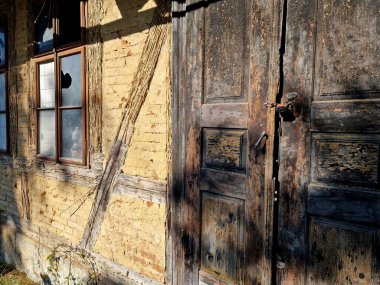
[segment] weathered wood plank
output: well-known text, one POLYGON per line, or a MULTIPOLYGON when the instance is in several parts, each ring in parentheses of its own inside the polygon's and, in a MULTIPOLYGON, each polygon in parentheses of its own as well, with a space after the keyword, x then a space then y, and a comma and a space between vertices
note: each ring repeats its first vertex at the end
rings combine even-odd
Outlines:
POLYGON ((377 98, 373 100, 352 100, 330 101, 313 102, 311 109, 312 131, 331 132, 343 132, 362 133, 360 132, 376 133, 380 133, 380 102, 377 98))
MULTIPOLYGON (((93 44, 86 46, 86 53, 88 89, 88 116, 89 150, 90 158, 97 153, 101 153, 102 135, 102 78, 103 80, 102 74, 103 70, 102 67, 103 45, 101 35, 101 22, 104 15, 103 8, 103 0, 88 1, 88 21, 87 26, 92 28, 88 30, 87 41, 93 44)), ((92 164, 92 160, 90 160, 90 164, 92 164)))
POLYGON ((141 177, 133 176, 125 174, 120 174, 117 179, 115 185, 113 193, 120 195, 124 195, 135 198, 162 204, 166 203, 166 192, 167 185, 164 183, 148 179, 141 177))
POLYGON ((237 285, 239 284, 232 281, 227 282, 213 275, 203 271, 200 271, 200 285, 237 285))
POLYGON ((314 285, 347 284, 379 284, 379 276, 376 271, 377 248, 379 244, 378 229, 361 225, 346 223, 336 220, 331 220, 323 218, 312 218, 309 224, 309 239, 308 244, 309 248, 308 257, 310 261, 307 273, 307 284, 314 285))
POLYGON ((242 268, 240 263, 242 262, 243 234, 243 209, 244 201, 224 196, 207 193, 202 193, 202 210, 201 243, 201 269, 210 272, 214 272, 220 279, 236 281, 241 280, 242 268))
POLYGON ((309 136, 310 107, 312 90, 314 45, 314 34, 316 5, 315 1, 305 1, 289 0, 285 2, 283 31, 287 33, 283 34, 284 41, 281 49, 283 53, 283 64, 279 67, 283 69, 282 79, 283 87, 281 97, 291 92, 297 92, 299 96, 296 100, 295 121, 281 121, 281 134, 279 148, 279 186, 278 232, 277 269, 277 284, 287 284, 298 285, 305 284, 306 260, 306 227, 307 217, 306 213, 307 189, 309 180, 310 162, 309 157, 311 149, 309 136))
POLYGON ((380 35, 379 31, 376 27, 379 23, 379 16, 378 12, 379 4, 378 0, 358 1, 334 1, 318 0, 318 8, 316 12, 318 29, 316 31, 315 78, 315 97, 319 100, 326 100, 326 97, 335 98, 336 100, 360 98, 371 98, 378 97, 380 90, 380 72, 379 68, 380 56, 380 35))
POLYGON ((229 173, 224 171, 208 169, 202 168, 201 173, 200 188, 202 191, 206 191, 237 198, 244 199, 246 191, 246 175, 237 173, 229 173))
MULTIPOLYGON (((201 203, 200 198, 199 184, 201 161, 201 148, 199 143, 201 140, 201 108, 204 84, 203 79, 203 70, 204 54, 203 50, 204 42, 204 8, 200 8, 186 14, 186 36, 184 42, 185 48, 184 52, 185 68, 185 74, 182 93, 183 99, 183 110, 185 119, 183 133, 185 137, 184 146, 184 159, 185 163, 184 174, 184 222, 184 231, 182 239, 182 245, 184 253, 184 279, 178 284, 198 285, 199 281, 200 247, 200 207, 201 203)), ((194 2, 187 0, 187 5, 194 2)))
POLYGON ((233 128, 237 128, 246 129, 248 124, 248 104, 246 103, 232 104, 234 103, 224 104, 202 104, 202 127, 214 127, 233 128))
POLYGON ((265 177, 266 173, 265 169, 267 156, 273 156, 273 152, 268 152, 266 148, 266 142, 262 141, 256 150, 255 146, 263 132, 267 132, 267 110, 265 103, 272 91, 272 87, 268 78, 278 71, 271 70, 272 64, 270 60, 278 56, 278 43, 272 39, 278 32, 279 27, 274 25, 278 20, 278 15, 274 5, 277 1, 249 1, 246 9, 249 11, 248 18, 247 41, 250 51, 246 59, 249 77, 248 84, 248 99, 249 109, 247 159, 247 188, 245 201, 246 217, 246 233, 251 238, 247 240, 245 246, 244 277, 242 283, 247 285, 262 284, 270 284, 272 262, 269 242, 273 233, 268 233, 266 229, 271 228, 273 214, 270 210, 274 202, 270 190, 264 187, 270 185, 271 177, 265 177))
POLYGON ((350 222, 363 223, 368 223, 376 225, 380 225, 380 193, 371 191, 346 188, 333 187, 333 186, 317 184, 313 184, 309 186, 308 195, 308 213, 314 215, 323 216, 350 222))
POLYGON ((227 0, 216 1, 208 6, 205 10, 204 41, 204 93, 203 95, 205 103, 218 102, 224 103, 229 102, 247 102, 247 70, 246 61, 249 50, 247 48, 247 20, 248 14, 247 12, 246 1, 227 0))
POLYGON ((170 2, 166 0, 162 0, 158 5, 155 11, 139 63, 138 70, 134 78, 128 100, 125 105, 123 117, 118 129, 117 134, 104 170, 102 174, 90 215, 81 242, 82 246, 86 248, 91 248, 95 243, 102 223, 112 190, 126 158, 128 148, 134 132, 134 126, 142 106, 145 101, 152 78, 163 46, 168 36, 170 29, 166 19, 170 10, 170 2))
POLYGON ((172 178, 170 190, 171 199, 170 212, 171 219, 167 221, 170 228, 170 235, 169 237, 172 241, 172 256, 167 258, 170 262, 168 269, 172 274, 172 279, 166 281, 172 285, 181 284, 184 280, 184 272, 185 262, 183 241, 184 225, 184 182, 184 174, 185 165, 184 161, 185 133, 181 130, 184 130, 185 121, 183 109, 184 91, 184 82, 186 77, 185 72, 185 51, 186 31, 185 13, 186 7, 185 1, 172 1, 173 20, 172 24, 173 28, 172 63, 173 80, 172 97, 172 178))
POLYGON ((38 176, 49 177, 57 180, 85 186, 92 187, 96 186, 100 179, 101 171, 98 169, 91 169, 72 166, 66 165, 62 165, 46 161, 37 160, 30 171, 32 173, 38 176))
POLYGON ((202 147, 203 151, 202 156, 202 167, 221 169, 228 171, 239 172, 245 173, 247 166, 247 130, 232 130, 224 128, 203 128, 202 138, 202 147))

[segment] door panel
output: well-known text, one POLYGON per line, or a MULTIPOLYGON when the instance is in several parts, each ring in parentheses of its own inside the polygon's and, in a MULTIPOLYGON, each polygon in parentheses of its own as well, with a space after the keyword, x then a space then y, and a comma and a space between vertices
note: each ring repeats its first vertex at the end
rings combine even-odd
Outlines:
POLYGON ((179 126, 178 133, 179 153, 183 153, 183 175, 183 192, 173 203, 180 203, 177 224, 182 225, 178 259, 183 271, 175 284, 227 284, 268 284, 271 277, 271 255, 270 248, 272 219, 271 204, 271 193, 265 191, 265 183, 271 185, 271 173, 266 174, 265 164, 271 156, 267 134, 262 135, 267 129, 267 110, 264 104, 272 91, 268 79, 272 71, 271 63, 273 44, 272 34, 274 13, 273 3, 240 0, 196 1, 187 1, 177 27, 183 29, 175 34, 180 43, 176 60, 181 63, 183 69, 177 78, 179 126))
POLYGON ((203 191, 202 204, 202 213, 201 260, 201 267, 204 271, 216 274, 219 278, 233 281, 237 281, 241 280, 241 267, 243 247, 243 232, 242 228, 243 222, 243 204, 242 200, 234 199, 220 195, 210 194, 203 191))
POLYGON ((294 110, 295 120, 282 122, 282 135, 280 139, 279 251, 277 280, 279 284, 379 284, 380 270, 379 266, 380 190, 379 186, 380 114, 380 25, 379 0, 333 0, 297 1, 289 0, 288 4, 284 61, 284 93, 298 92, 294 110))
POLYGON ((325 285, 338 284, 377 284, 372 273, 376 272, 376 261, 377 237, 376 229, 371 227, 363 227, 358 225, 338 222, 321 218, 311 218, 309 226, 309 257, 310 262, 308 270, 307 284, 325 285))
POLYGON ((247 84, 246 84, 248 68, 247 67, 247 53, 249 50, 247 40, 248 16, 247 1, 241 0, 225 0, 218 1, 208 6, 205 10, 205 68, 204 85, 205 89, 204 98, 204 102, 209 103, 224 102, 247 102, 247 84))

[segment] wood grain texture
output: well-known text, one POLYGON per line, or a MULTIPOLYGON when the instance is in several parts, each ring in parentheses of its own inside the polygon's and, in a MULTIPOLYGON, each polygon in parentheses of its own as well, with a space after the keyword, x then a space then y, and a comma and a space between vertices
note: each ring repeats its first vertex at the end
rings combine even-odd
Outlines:
MULTIPOLYGON (((243 247, 245 260, 240 264, 243 278, 236 283, 253 284, 269 284, 271 277, 267 270, 271 267, 270 241, 271 213, 272 202, 270 191, 266 192, 264 187, 271 184, 272 176, 265 177, 265 166, 267 159, 266 143, 262 142, 259 148, 255 150, 255 144, 266 129, 266 116, 267 110, 264 104, 269 92, 274 92, 267 79, 271 71, 269 61, 277 56, 270 53, 278 50, 278 45, 272 47, 274 10, 273 3, 254 3, 250 0, 228 1, 223 0, 214 2, 188 1, 186 6, 178 7, 179 27, 184 24, 174 35, 175 41, 182 45, 174 54, 177 61, 178 76, 182 76, 174 89, 178 94, 177 104, 178 110, 174 115, 179 122, 177 128, 178 158, 172 175, 178 175, 176 192, 178 196, 174 202, 179 207, 174 207, 181 217, 177 217, 175 224, 184 229, 182 235, 178 235, 179 250, 177 258, 184 264, 176 269, 177 284, 197 284, 204 282, 203 275, 199 278, 199 259, 205 252, 200 246, 202 242, 200 227, 203 214, 200 215, 200 195, 204 190, 227 197, 238 197, 245 201, 244 223, 243 230, 246 236, 255 238, 246 242, 243 247), (238 159, 239 148, 244 149, 240 157, 246 159, 247 175, 231 172, 233 165, 241 165, 242 160, 238 159), (247 136, 239 146, 238 139, 234 140, 225 135, 243 129, 247 136), (211 129, 216 130, 220 139, 213 137, 207 142, 207 131, 211 129), (243 42, 243 48, 236 45, 243 42), (231 166, 225 168, 226 163, 231 166)), ((231 283, 224 277, 217 277, 216 268, 213 273, 215 284, 231 283)))
POLYGON ((166 18, 170 9, 170 2, 166 0, 162 0, 155 11, 139 63, 138 70, 132 83, 131 90, 124 108, 125 111, 118 129, 115 140, 98 185, 95 198, 86 228, 81 241, 81 245, 86 248, 90 248, 95 244, 111 194, 117 178, 125 161, 129 145, 134 132, 134 126, 142 106, 145 101, 151 81, 153 77, 160 53, 170 31, 166 18))
POLYGON ((184 191, 184 177, 185 161, 184 157, 185 151, 185 133, 183 132, 185 124, 185 117, 183 101, 184 101, 183 91, 184 87, 183 83, 186 77, 185 71, 186 27, 186 18, 182 15, 186 9, 186 1, 174 1, 172 7, 173 20, 172 27, 173 25, 172 68, 173 75, 172 102, 172 158, 172 180, 170 181, 170 192, 171 196, 170 205, 170 219, 168 223, 170 235, 169 236, 172 242, 171 246, 173 254, 169 258, 172 266, 166 269, 171 272, 172 280, 166 280, 170 285, 180 284, 184 281, 185 263, 185 253, 183 244, 184 230, 184 211, 185 213, 184 200, 185 196, 184 191))
POLYGON ((203 192, 202 199, 202 228, 201 245, 202 249, 201 254, 201 269, 210 272, 215 272, 219 278, 229 280, 238 281, 241 279, 242 245, 243 240, 242 223, 243 211, 242 213, 243 201, 203 192))
POLYGON ((247 133, 248 133, 247 160, 247 191, 245 199, 245 206, 246 210, 245 217, 245 230, 247 235, 252 238, 246 240, 245 248, 244 273, 244 284, 270 284, 272 261, 270 245, 272 233, 266 230, 271 228, 273 217, 271 209, 274 202, 272 194, 266 186, 270 185, 271 177, 266 176, 266 159, 273 156, 273 152, 268 152, 267 145, 265 142, 256 150, 255 145, 263 132, 267 132, 267 109, 264 105, 273 90, 268 79, 275 71, 271 69, 272 59, 278 56, 278 43, 272 39, 278 32, 278 26, 273 26, 277 23, 278 11, 275 7, 277 1, 249 1, 247 8, 249 12, 248 30, 249 56, 247 67, 249 71, 248 91, 249 117, 247 133))
POLYGON ((245 63, 247 48, 247 35, 246 31, 248 14, 246 13, 247 7, 247 1, 226 0, 210 4, 205 11, 205 57, 204 61, 205 67, 205 92, 204 96, 205 102, 212 102, 223 101, 224 103, 230 101, 242 101, 247 99, 244 82, 246 75, 246 67, 245 63))
POLYGON ((356 100, 350 101, 346 101, 331 101, 313 102, 311 108, 312 130, 316 132, 318 131, 341 132, 362 133, 366 132, 371 133, 379 133, 380 129, 380 100, 356 100))
POLYGON ((371 143, 338 142, 337 142, 319 142, 316 153, 317 160, 316 171, 318 179, 325 179, 348 183, 353 183, 358 182, 366 184, 378 184, 379 168, 379 144, 371 143))
POLYGON ((203 271, 200 271, 200 285, 237 285, 238 283, 231 281, 225 281, 213 275, 203 271))
POLYGON ((101 22, 104 14, 103 11, 103 1, 97 0, 88 2, 88 21, 87 26, 92 28, 88 29, 87 42, 94 43, 87 46, 86 51, 87 72, 88 88, 88 122, 89 139, 88 146, 90 155, 97 153, 101 153, 102 141, 101 143, 102 133, 102 70, 102 65, 103 47, 101 35, 101 22))
POLYGON ((380 193, 375 193, 377 192, 359 190, 354 188, 344 188, 335 186, 319 184, 312 184, 309 186, 308 197, 308 214, 323 216, 350 222, 361 223, 369 223, 375 225, 380 225, 380 193))
POLYGON ((279 242, 277 284, 377 284, 379 280, 378 258, 379 245, 378 236, 379 223, 378 210, 380 198, 378 193, 379 157, 378 125, 379 107, 377 77, 380 67, 376 56, 371 55, 371 48, 377 49, 378 43, 372 43, 379 37, 378 24, 378 8, 374 7, 374 1, 298 1, 288 0, 284 66, 284 94, 297 91, 293 120, 282 120, 280 152, 279 242))
POLYGON ((161 204, 166 204, 166 192, 167 185, 164 183, 141 177, 133 176, 125 174, 120 174, 117 179, 115 185, 113 193, 120 195, 124 195, 135 198, 147 201, 150 201, 161 204))
POLYGON ((201 168, 201 175, 200 188, 202 191, 206 191, 219 194, 237 198, 244 199, 247 190, 246 179, 246 175, 238 173, 229 173, 224 171, 218 170, 201 168))
POLYGON ((306 283, 306 265, 307 255, 306 234, 305 230, 307 221, 306 209, 307 193, 310 171, 310 153, 311 149, 309 135, 310 127, 309 122, 311 98, 312 91, 314 43, 315 28, 315 13, 316 5, 315 1, 299 1, 287 0, 286 30, 283 60, 283 91, 282 96, 291 92, 297 92, 298 96, 295 103, 295 120, 290 122, 282 121, 281 126, 281 133, 279 149, 279 182, 280 186, 279 193, 278 227, 277 284, 283 284, 302 285, 306 283))
POLYGON ((200 256, 200 206, 201 204, 199 186, 201 159, 201 147, 199 143, 201 140, 201 112, 203 81, 203 69, 204 55, 202 47, 204 43, 203 31, 204 27, 204 8, 200 8, 187 14, 185 19, 187 28, 186 32, 184 56, 186 56, 185 71, 186 80, 183 87, 183 101, 185 114, 184 128, 182 131, 185 137, 184 146, 184 160, 185 164, 184 181, 184 233, 182 239, 182 244, 184 252, 184 279, 178 284, 198 285, 199 281, 198 270, 199 272, 200 256))
POLYGON ((230 128, 235 128, 246 129, 248 125, 248 103, 232 104, 227 103, 223 104, 202 104, 202 123, 203 127, 211 127, 215 128, 219 127, 230 128))
POLYGON ((243 172, 244 174, 246 168, 247 146, 247 136, 245 130, 236 130, 203 128, 203 140, 202 144, 203 154, 203 167, 222 169, 229 171, 243 172))
POLYGON ((373 228, 338 222, 333 220, 321 219, 312 219, 310 223, 309 258, 310 262, 307 279, 307 284, 314 285, 347 284, 379 284, 379 276, 376 272, 377 253, 376 248, 379 244, 378 231, 373 228))
POLYGON ((315 93, 318 98, 335 96, 336 97, 345 97, 358 98, 366 96, 371 96, 371 93, 380 93, 380 54, 378 51, 380 48, 380 34, 378 28, 380 21, 378 14, 379 4, 377 0, 362 1, 358 0, 332 1, 318 0, 318 8, 317 15, 318 19, 316 55, 316 76, 315 93))

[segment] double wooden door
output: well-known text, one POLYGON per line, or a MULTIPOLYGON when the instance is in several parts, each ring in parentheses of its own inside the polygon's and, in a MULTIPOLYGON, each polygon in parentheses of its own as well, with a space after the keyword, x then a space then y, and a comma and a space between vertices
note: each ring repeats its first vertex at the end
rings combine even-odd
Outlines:
POLYGON ((380 259, 379 244, 380 208, 379 174, 380 140, 380 2, 376 0, 296 0, 280 1, 232 0, 190 0, 173 2, 173 169, 171 201, 172 284, 379 284, 380 259), (290 108, 287 104, 288 94, 297 94, 290 108))

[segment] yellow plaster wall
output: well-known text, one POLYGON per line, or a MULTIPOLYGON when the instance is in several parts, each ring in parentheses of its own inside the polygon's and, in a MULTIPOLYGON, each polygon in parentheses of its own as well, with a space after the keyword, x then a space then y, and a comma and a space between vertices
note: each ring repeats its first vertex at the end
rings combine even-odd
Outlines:
POLYGON ((111 199, 99 237, 94 249, 95 251, 116 262, 127 266, 136 272, 160 282, 164 282, 165 264, 165 228, 166 206, 150 202, 114 194, 111 199))
MULTIPOLYGON (((102 67, 102 152, 107 159, 121 118, 123 104, 128 97, 132 81, 135 75, 156 5, 154 0, 104 0, 101 33, 103 42, 102 67)), ((129 197, 113 194, 95 248, 98 253, 139 273, 160 282, 164 282, 165 270, 165 246, 166 206, 129 197)), ((169 76, 171 44, 169 37, 162 51, 146 101, 138 118, 126 161, 123 169, 124 173, 165 182, 167 176, 169 119, 168 112, 170 101, 170 89, 169 76)), ((91 189, 69 181, 64 182, 49 176, 43 176, 43 172, 31 171, 27 176, 30 204, 30 224, 59 237, 65 238, 74 244, 78 244, 82 236, 94 197, 92 196, 73 214, 80 199, 91 189)), ((18 120, 17 141, 18 150, 17 155, 32 162, 35 158, 35 142, 30 131, 31 123, 34 119, 29 108, 34 105, 27 98, 33 98, 35 94, 33 61, 27 57, 27 21, 25 0, 16 0, 16 49, 13 54, 17 57, 17 65, 14 69, 14 77, 10 82, 10 89, 17 101, 18 120)), ((19 217, 23 216, 23 210, 21 195, 20 177, 12 168, 0 170, 0 211, 19 217)))
POLYGON ((29 177, 29 182, 31 209, 31 217, 30 222, 39 227, 51 233, 69 240, 75 244, 79 244, 90 212, 93 200, 93 195, 89 199, 83 200, 85 202, 80 206, 82 199, 87 194, 90 189, 86 187, 76 185, 39 176, 34 175, 29 177))

